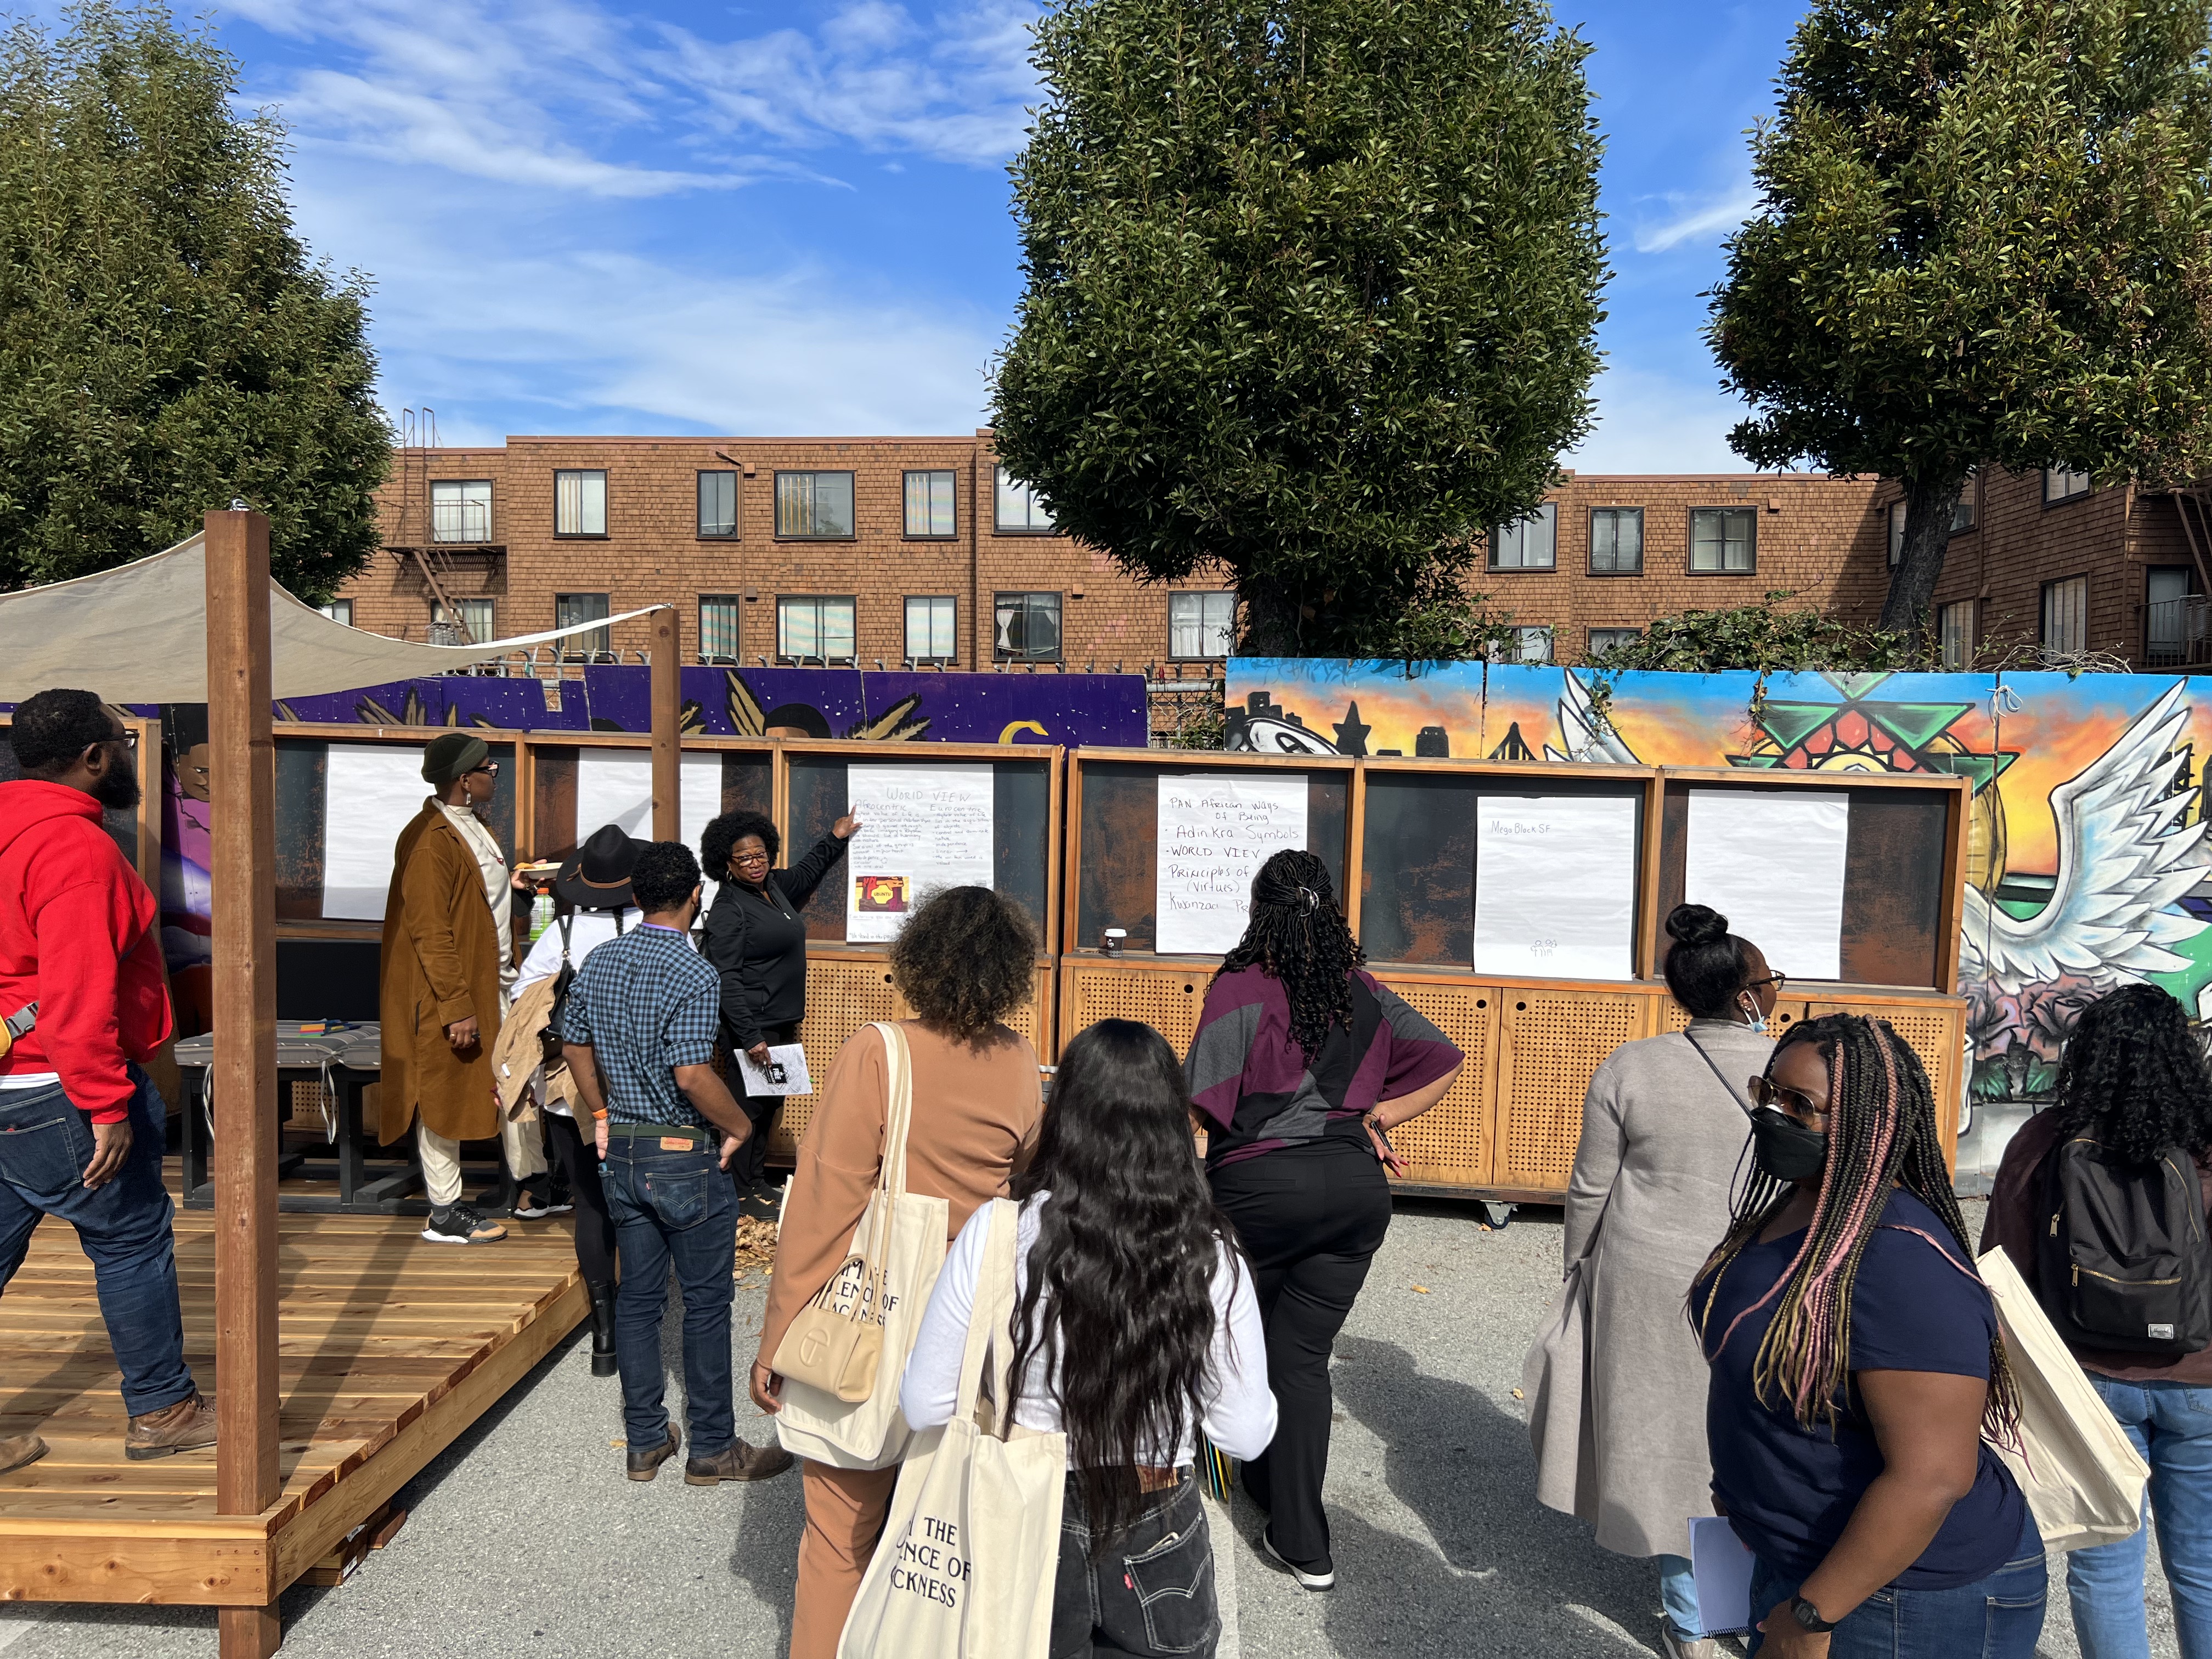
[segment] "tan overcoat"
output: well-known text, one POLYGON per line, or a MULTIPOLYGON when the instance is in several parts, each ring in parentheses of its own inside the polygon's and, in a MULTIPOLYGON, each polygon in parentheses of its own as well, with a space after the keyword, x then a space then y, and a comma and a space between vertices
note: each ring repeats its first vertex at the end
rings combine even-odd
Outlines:
POLYGON ((380 972, 381 1068, 378 1136, 386 1145, 401 1138, 420 1115, 435 1133, 453 1139, 483 1139, 499 1133, 492 1057, 501 1030, 501 981, 496 928, 477 857, 431 800, 398 837, 384 924, 380 972), (472 1016, 477 1020, 482 1038, 465 1060, 452 1049, 445 1027, 472 1016))

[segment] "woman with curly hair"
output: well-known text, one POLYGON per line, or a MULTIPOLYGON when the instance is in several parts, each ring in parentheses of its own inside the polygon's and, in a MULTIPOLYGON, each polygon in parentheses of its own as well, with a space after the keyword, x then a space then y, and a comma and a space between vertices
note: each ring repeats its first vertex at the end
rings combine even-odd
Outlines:
POLYGON ((1884 1022, 1840 1013, 1800 1023, 1784 1032, 1763 1074, 1752 1078, 1753 1164, 1727 1232, 1691 1288, 1688 1313, 1711 1366, 1706 1427, 1716 1504, 1755 1559, 1751 1583, 1752 1653, 1772 1659, 2033 1659, 2047 1588, 2042 1540, 2021 1490, 1988 1443, 2018 1443, 2018 1403, 1990 1294, 1976 1270, 1947 1168, 1928 1081, 1916 1054, 1884 1022))
MULTIPOLYGON (((781 851, 781 835, 769 816, 742 809, 716 817, 703 831, 699 854, 707 880, 721 884, 705 921, 702 953, 721 977, 721 1038, 732 1054, 745 1053, 758 1065, 767 1065, 770 1046, 795 1043, 805 1009, 805 925, 799 916, 823 878, 838 862, 860 822, 850 813, 840 817, 799 862, 787 870, 772 868, 781 851)), ((732 1164, 741 1214, 772 1219, 775 1203, 764 1182, 767 1146, 783 1097, 750 1094, 733 1064, 734 1091, 754 1127, 732 1164)))
MULTIPOLYGON (((1038 933, 1018 905, 984 887, 962 886, 932 893, 912 912, 889 951, 891 980, 915 1017, 902 1022, 910 1055, 912 1113, 907 1144, 907 1191, 947 1200, 950 1243, 984 1201, 1003 1195, 1034 1148, 1042 1107, 1036 1055, 1030 1043, 1002 1022, 1033 995, 1038 933)), ((879 1175, 888 1117, 889 1059, 882 1036, 870 1025, 846 1042, 830 1066, 802 1139, 783 1216, 750 1391, 762 1410, 777 1412, 781 1381, 772 1363, 795 1316, 822 1290, 842 1262, 879 1175)), ((790 1659, 832 1659, 854 1596, 884 1527, 898 1468, 853 1469, 803 1461, 805 1510, 791 1636, 790 1659)))
POLYGON ((1309 1591, 1334 1587, 1329 1529, 1322 1501, 1334 1407, 1328 1374, 1330 1352, 1392 1217, 1385 1164, 1401 1173, 1387 1131, 1430 1109, 1449 1090, 1464 1059, 1436 1026, 1362 969, 1364 954, 1338 910, 1328 868, 1312 852, 1286 849, 1271 855, 1253 881, 1249 928, 1211 981, 1185 1068, 1194 1103, 1207 1121, 1207 1169, 1216 1200, 1233 1222, 1254 1267, 1280 1428, 1267 1453, 1245 1465, 1245 1488, 1270 1516, 1262 1547, 1309 1591))
MULTIPOLYGON (((2136 984, 2116 989, 2083 1010, 2063 1055, 2055 1104, 2031 1116, 2009 1141, 1993 1187, 1982 1243, 1984 1249, 2002 1245, 2031 1288, 2039 1288, 2036 1234, 2046 1220, 2043 1176, 2062 1140, 2090 1135, 2155 1183, 2160 1162, 2176 1155, 2194 1169, 2200 1203, 2212 1210, 2212 1069, 2179 1002, 2154 985, 2136 984)), ((2148 1505, 2155 1523, 2184 1659, 2212 1659, 2212 1349, 2174 1356, 2072 1346, 2072 1353, 2152 1469, 2148 1505)), ((2127 1540, 2068 1553, 2067 1583, 2075 1633, 2085 1659, 2148 1659, 2144 1596, 2146 1531, 2140 1529, 2127 1540)))

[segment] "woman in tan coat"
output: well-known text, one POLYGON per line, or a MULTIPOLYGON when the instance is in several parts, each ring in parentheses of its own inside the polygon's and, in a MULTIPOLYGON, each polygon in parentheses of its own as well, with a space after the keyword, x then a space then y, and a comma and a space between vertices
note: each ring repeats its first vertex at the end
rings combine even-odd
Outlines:
POLYGON ((1594 1523, 1600 1546, 1624 1555, 1658 1559, 1663 1607, 1662 1644, 1669 1659, 1718 1659, 1718 1643, 1702 1637, 1688 1556, 1688 1519, 1713 1513, 1705 1425, 1709 1371, 1685 1315, 1689 1285, 1730 1225, 1729 1185, 1749 1134, 1748 1079, 1763 1073, 1772 1048, 1765 1029, 1784 976, 1771 971, 1756 945, 1728 933, 1727 920, 1705 906, 1680 905, 1667 919, 1672 943, 1664 966, 1669 989, 1692 1018, 1687 1030, 1623 1045, 1592 1076, 1565 1207, 1565 1266, 1581 1269, 1583 1338, 1550 1357, 1555 1370, 1547 1386, 1536 1382, 1540 1342, 1525 1382, 1538 1441, 1540 1500, 1594 1523))
MULTIPOLYGON (((984 888, 962 886, 932 895, 912 915, 889 953, 895 988, 917 1017, 902 1024, 911 1053, 912 1115, 908 1143, 908 1190, 948 1200, 948 1243, 986 1200, 1007 1194, 1012 1174, 1028 1161, 1042 1112, 1038 1067, 1032 1045, 1001 1022, 1033 995, 1036 935, 1029 918, 1012 902, 984 888)), ((883 1039, 865 1028, 843 1046, 830 1069, 818 1105, 802 1137, 780 1237, 750 1393, 763 1411, 776 1412, 781 1381, 770 1364, 793 1319, 840 1266, 878 1176, 887 1118, 888 1077, 883 1039)), ((810 1459, 802 1462, 806 1517, 800 1547, 791 1643, 792 1659, 833 1659, 854 1596, 884 1527, 898 1468, 841 1469, 810 1459)))

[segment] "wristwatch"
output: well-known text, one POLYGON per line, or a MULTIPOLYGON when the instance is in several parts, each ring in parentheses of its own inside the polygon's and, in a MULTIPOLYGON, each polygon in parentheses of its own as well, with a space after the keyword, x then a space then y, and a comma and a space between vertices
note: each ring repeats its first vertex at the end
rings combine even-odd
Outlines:
POLYGON ((1808 1633, 1825 1633, 1833 1632, 1837 1623, 1823 1620, 1814 1606, 1801 1595, 1793 1595, 1790 1606, 1790 1613, 1799 1626, 1808 1633))

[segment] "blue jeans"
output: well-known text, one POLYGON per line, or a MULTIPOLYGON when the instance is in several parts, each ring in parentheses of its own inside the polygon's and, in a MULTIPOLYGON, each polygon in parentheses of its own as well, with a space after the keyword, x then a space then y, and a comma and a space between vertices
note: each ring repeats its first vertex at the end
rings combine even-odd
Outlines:
MULTIPOLYGON (((2183 1659, 2212 1659, 2212 1389, 2166 1381, 2125 1382, 2091 1374, 2089 1379, 2151 1468, 2146 1505, 2157 1532, 2183 1659)), ((2148 1659, 2144 1603, 2147 1537, 2142 1529, 2128 1539, 2068 1554, 2067 1583, 2076 1635, 2084 1659, 2148 1659)))
POLYGON ((128 1108, 133 1145, 118 1174, 96 1190, 86 1191, 82 1178, 95 1149, 89 1113, 73 1106, 61 1085, 0 1091, 0 1290, 3 1290, 25 1258, 33 1231, 46 1215, 70 1224, 94 1268, 100 1309, 123 1381, 122 1394, 128 1413, 136 1418, 174 1404, 195 1393, 194 1378, 185 1364, 172 1224, 173 1207, 162 1180, 167 1111, 151 1078, 134 1064, 129 1073, 137 1089, 128 1108))
POLYGON ((1692 1561, 1686 1556, 1662 1553, 1654 1559, 1660 1571, 1662 1604, 1674 1633, 1686 1640, 1698 1639, 1703 1629, 1698 1607, 1692 1561))
POLYGON ((646 1450, 665 1443, 667 1434, 660 1335, 669 1270, 673 1267, 684 1300, 683 1353, 691 1456, 710 1458, 734 1443, 735 1431, 731 1329, 737 1206, 731 1182, 720 1170, 711 1140, 693 1139, 683 1150, 665 1146, 659 1136, 611 1136, 601 1170, 608 1211, 615 1224, 621 1276, 615 1298, 617 1361, 623 1389, 626 1433, 631 1450, 646 1450))
MULTIPOLYGON (((1921 1590, 1887 1587, 1870 1596, 1839 1623, 1830 1639, 1829 1659, 2033 1659, 2045 1614, 2048 1581, 2042 1540, 2031 1515, 2008 1561, 1984 1579, 1948 1589, 1921 1590)), ((1760 1558, 1755 1558, 1751 1585, 1751 1617, 1754 1626, 1797 1590, 1799 1580, 1760 1558)), ((1765 1642, 1755 1632, 1747 1651, 1756 1656, 1765 1642)))

